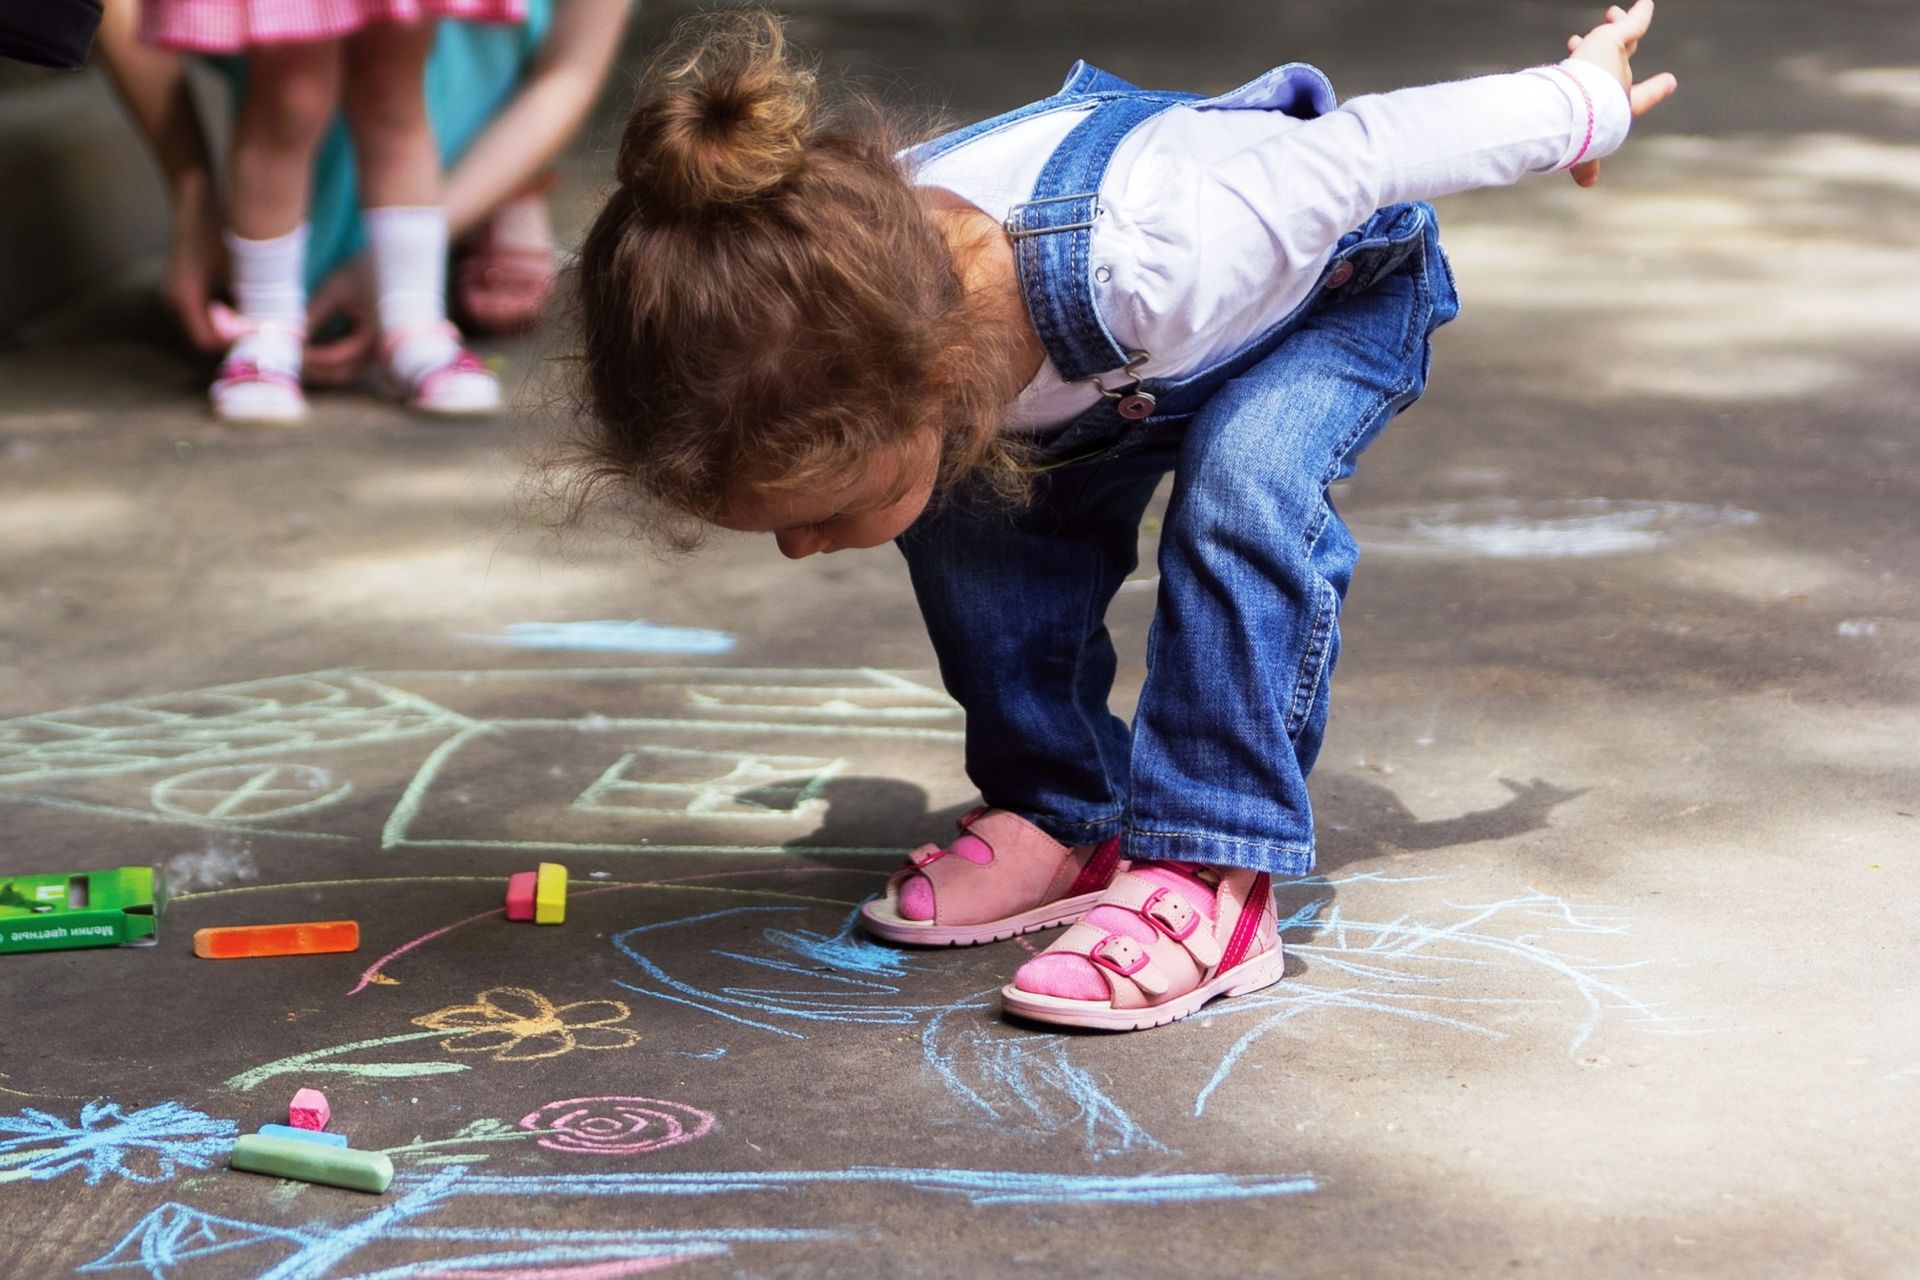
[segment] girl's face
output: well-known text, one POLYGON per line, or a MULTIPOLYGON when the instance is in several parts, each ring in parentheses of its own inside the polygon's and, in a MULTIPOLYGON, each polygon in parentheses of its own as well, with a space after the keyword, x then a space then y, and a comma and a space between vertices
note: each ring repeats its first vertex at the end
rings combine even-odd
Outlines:
POLYGON ((905 531, 924 510, 932 494, 939 464, 939 437, 931 429, 876 454, 867 466, 842 486, 804 493, 743 487, 716 524, 733 531, 773 533, 781 553, 795 560, 817 553, 883 545, 905 531))

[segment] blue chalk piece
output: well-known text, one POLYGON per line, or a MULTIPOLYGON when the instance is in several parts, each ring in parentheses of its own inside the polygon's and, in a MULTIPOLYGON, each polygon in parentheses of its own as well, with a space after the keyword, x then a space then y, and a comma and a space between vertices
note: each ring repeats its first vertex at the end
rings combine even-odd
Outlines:
POLYGON ((615 652, 722 654, 734 649, 735 636, 721 631, 661 625, 638 619, 549 623, 534 622, 509 624, 497 635, 466 635, 462 638, 493 644, 537 650, 593 650, 615 652))
POLYGON ((305 1141, 340 1148, 348 1147, 349 1143, 347 1135, 330 1132, 310 1130, 277 1124, 264 1124, 259 1130, 260 1136, 305 1141))

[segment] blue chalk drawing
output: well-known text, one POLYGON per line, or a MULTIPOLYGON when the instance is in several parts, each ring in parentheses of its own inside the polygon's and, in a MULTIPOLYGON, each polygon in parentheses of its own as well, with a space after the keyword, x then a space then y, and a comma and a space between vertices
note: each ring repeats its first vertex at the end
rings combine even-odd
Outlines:
POLYGON ((923 1028, 922 1046, 925 1063, 952 1094, 1002 1130, 1042 1136, 1069 1130, 1077 1131, 1094 1159, 1143 1151, 1169 1154, 1170 1149, 1154 1138, 1102 1089, 1092 1075, 1069 1060, 1067 1036, 1037 1034, 979 1016, 995 1007, 990 989, 973 1002, 936 1013, 923 1028))
POLYGON ((1459 917, 1440 924, 1405 915, 1382 921, 1353 920, 1319 891, 1357 883, 1414 883, 1434 877, 1396 877, 1366 873, 1335 880, 1311 877, 1276 886, 1282 896, 1305 889, 1312 896, 1280 924, 1288 950, 1309 962, 1309 976, 1209 1008, 1214 1019, 1258 1017, 1256 1023, 1227 1048, 1212 1076, 1197 1094, 1193 1114, 1203 1115, 1211 1098, 1263 1036, 1304 1015, 1331 1011, 1389 1017, 1490 1039, 1505 1039, 1510 1033, 1475 1018, 1489 1007, 1543 1006, 1571 1009, 1568 1056, 1577 1056, 1606 1019, 1621 1017, 1644 1031, 1672 1034, 1698 1031, 1682 1025, 1689 1017, 1665 1013, 1626 990, 1612 975, 1644 966, 1647 961, 1613 962, 1559 952, 1549 942, 1560 937, 1612 937, 1626 934, 1629 918, 1538 891, 1491 903, 1440 903, 1459 917), (1522 975, 1529 994, 1508 996, 1478 994, 1492 970, 1522 975))
MULTIPOLYGON (((557 1197, 667 1198, 766 1195, 775 1206, 810 1187, 881 1186, 963 1198, 975 1206, 1030 1205, 1077 1207, 1230 1201, 1300 1195, 1318 1189, 1313 1177, 1301 1174, 1244 1175, 1161 1173, 1106 1177, 1010 1171, 859 1166, 843 1170, 517 1175, 490 1175, 465 1167, 400 1174, 389 1199, 359 1218, 337 1226, 318 1221, 291 1229, 210 1214, 173 1201, 153 1209, 105 1254, 77 1268, 80 1273, 142 1273, 151 1280, 166 1280, 204 1259, 245 1249, 280 1249, 286 1254, 270 1266, 265 1258, 254 1264, 259 1280, 327 1280, 361 1252, 378 1245, 385 1256, 417 1250, 425 1258, 352 1274, 353 1280, 416 1280, 472 1268, 535 1268, 599 1262, 659 1259, 664 1263, 725 1255, 742 1243, 843 1243, 854 1237, 847 1231, 755 1226, 693 1229, 566 1230, 431 1223, 427 1219, 466 1198, 551 1199, 557 1197)), ((751 1215, 764 1220, 764 1206, 751 1215)))
POLYGON ((261 1280, 323 1280, 355 1254, 373 1246, 419 1246, 428 1259, 356 1274, 354 1280, 410 1280, 464 1267, 536 1267, 572 1263, 650 1258, 682 1259, 723 1254, 743 1240, 784 1242, 835 1239, 839 1233, 807 1230, 720 1228, 692 1231, 650 1230, 609 1231, 425 1225, 421 1220, 450 1206, 460 1196, 526 1194, 510 1176, 479 1183, 466 1181, 466 1169, 454 1168, 409 1177, 393 1189, 398 1193, 367 1214, 337 1228, 320 1222, 291 1230, 206 1214, 174 1202, 150 1212, 109 1252, 77 1269, 82 1273, 143 1272, 153 1280, 168 1280, 172 1268, 215 1254, 256 1246, 292 1246, 291 1255, 256 1272, 261 1280), (490 1250, 466 1255, 460 1250, 475 1244, 490 1250))
POLYGON ((143 1184, 166 1183, 181 1169, 204 1170, 228 1156, 239 1128, 232 1120, 219 1120, 175 1102, 166 1102, 125 1114, 118 1103, 100 1098, 84 1104, 76 1122, 31 1107, 13 1115, 0 1115, 0 1181, 49 1181, 75 1170, 84 1170, 86 1185, 98 1185, 110 1177, 143 1184))
POLYGON ((1302 1195, 1319 1189, 1319 1180, 1308 1174, 1155 1173, 1105 1176, 1041 1172, 872 1166, 854 1166, 846 1169, 779 1171, 628 1173, 559 1176, 467 1174, 466 1192, 534 1196, 707 1196, 764 1192, 782 1193, 811 1186, 875 1185, 901 1187, 925 1193, 958 1196, 979 1207, 1016 1204, 1079 1207, 1113 1204, 1197 1203, 1302 1195))
POLYGON ((857 909, 848 914, 834 934, 826 935, 804 930, 769 930, 763 935, 768 941, 813 963, 833 969, 886 977, 906 975, 909 971, 910 953, 898 947, 878 943, 858 927, 859 914, 857 909))
POLYGON ((536 622, 509 624, 497 635, 465 634, 462 639, 523 649, 714 655, 730 652, 735 646, 735 636, 721 631, 663 625, 639 619, 628 621, 613 620, 548 623, 536 622))
MULTIPOLYGON (((943 1003, 920 1002, 907 995, 903 982, 924 959, 909 951, 873 942, 857 929, 857 911, 846 916, 832 935, 798 928, 767 928, 757 934, 767 950, 711 949, 695 962, 702 973, 712 972, 714 959, 742 966, 746 981, 727 985, 697 984, 677 977, 643 948, 669 929, 807 911, 805 907, 772 906, 735 908, 625 930, 612 938, 613 945, 640 969, 645 981, 615 981, 625 989, 789 1039, 807 1039, 813 1024, 825 1022, 921 1027, 924 1060, 934 1078, 969 1111, 1002 1131, 1037 1137, 1076 1132, 1095 1158, 1140 1151, 1167 1152, 1088 1072, 1070 1062, 1066 1037, 1039 1035, 1001 1024, 991 990, 943 1003)), ((659 953, 689 959, 680 947, 663 946, 659 953)))
POLYGON ((263 1244, 276 1243, 305 1247, 316 1243, 319 1237, 309 1232, 274 1227, 202 1212, 176 1202, 166 1202, 150 1212, 105 1255, 75 1269, 80 1272, 143 1271, 155 1280, 163 1280, 172 1269, 206 1258, 263 1244))
MULTIPOLYGON (((1284 902, 1302 898, 1279 926, 1289 949, 1308 963, 1308 973, 1266 991, 1213 1005, 1201 1015, 1202 1026, 1252 1023, 1225 1046, 1193 1101, 1192 1115, 1204 1116, 1212 1100, 1263 1037, 1309 1014, 1387 1017, 1447 1031, 1499 1040, 1513 1033, 1487 1016, 1499 1010, 1532 1006, 1568 1016, 1567 1053, 1575 1057, 1607 1021, 1661 1034, 1693 1033, 1689 1018, 1664 1012, 1623 987, 1619 976, 1645 961, 1613 962, 1567 950, 1571 939, 1614 939, 1627 933, 1627 917, 1536 890, 1494 902, 1460 903, 1441 899, 1421 915, 1403 914, 1382 920, 1356 919, 1332 901, 1335 887, 1419 883, 1433 878, 1362 873, 1338 879, 1310 877, 1279 886, 1284 902)), ((937 1005, 912 998, 907 984, 925 957, 865 940, 850 914, 832 935, 789 927, 758 930, 758 946, 706 950, 696 963, 704 976, 718 959, 739 966, 751 981, 694 983, 671 973, 661 957, 676 952, 676 966, 690 960, 681 947, 651 947, 662 932, 684 925, 710 929, 721 921, 805 911, 807 907, 741 907, 627 930, 612 940, 644 977, 616 985, 781 1037, 805 1039, 816 1022, 841 1022, 920 1027, 924 1065, 954 1100, 1000 1131, 1035 1136, 1074 1132, 1094 1159, 1140 1151, 1168 1152, 1074 1057, 1079 1038, 1039 1035, 1001 1025, 991 990, 937 1005)))
POLYGON ((613 936, 611 943, 640 969, 648 982, 616 981, 616 986, 668 1002, 682 1004, 739 1024, 794 1039, 806 1039, 803 1031, 780 1021, 908 1025, 946 1006, 918 1003, 905 997, 901 985, 876 979, 907 973, 907 956, 850 936, 851 923, 831 938, 803 931, 769 929, 760 935, 778 955, 758 955, 740 951, 714 950, 707 955, 742 965, 753 984, 729 984, 710 989, 674 977, 661 964, 640 951, 636 940, 665 930, 767 914, 787 915, 807 909, 800 907, 747 907, 729 909, 625 930, 613 936), (858 977, 834 971, 822 959, 823 955, 846 957, 858 977))

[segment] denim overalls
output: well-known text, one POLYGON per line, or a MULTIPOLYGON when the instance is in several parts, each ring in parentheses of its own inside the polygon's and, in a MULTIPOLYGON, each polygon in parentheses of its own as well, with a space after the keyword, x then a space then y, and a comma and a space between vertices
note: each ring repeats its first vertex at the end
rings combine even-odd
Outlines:
MULTIPOLYGON (((1022 814, 1059 841, 1081 845, 1123 835, 1126 855, 1303 874, 1313 867, 1314 830, 1305 778, 1321 746, 1339 637, 1336 621, 1358 550, 1326 494, 1383 426, 1424 391, 1431 331, 1457 314, 1458 303, 1428 205, 1385 208, 1341 240, 1312 295, 1277 325, 1227 360, 1179 380, 1136 379, 1096 308, 1088 254, 1101 179, 1120 141, 1146 118, 1195 96, 1141 90, 1081 63, 1056 96, 928 143, 921 159, 1038 113, 1093 106, 1047 161, 1032 196, 1007 219, 1028 309, 1047 352, 1066 380, 1099 379, 1104 399, 1046 442, 1032 506, 1014 514, 966 489, 931 510, 899 538, 948 690, 967 711, 966 770, 988 804, 1022 814), (1117 662, 1103 614, 1137 561, 1138 524, 1160 478, 1171 469, 1175 479, 1160 538, 1158 604, 1148 643, 1147 675, 1132 728, 1107 709, 1117 662)), ((1293 63, 1204 105, 1210 109, 1267 109, 1308 118, 1333 108, 1332 88, 1316 69, 1293 63)))

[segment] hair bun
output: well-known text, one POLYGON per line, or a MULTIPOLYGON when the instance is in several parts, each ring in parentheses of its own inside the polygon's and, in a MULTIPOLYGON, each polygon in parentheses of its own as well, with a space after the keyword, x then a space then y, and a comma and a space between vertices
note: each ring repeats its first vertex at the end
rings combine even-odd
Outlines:
POLYGON ((748 202, 774 191, 802 168, 817 95, 814 72, 789 60, 780 20, 765 11, 695 17, 684 22, 645 72, 638 103, 622 137, 617 166, 618 180, 636 197, 658 207, 684 212, 748 202))

